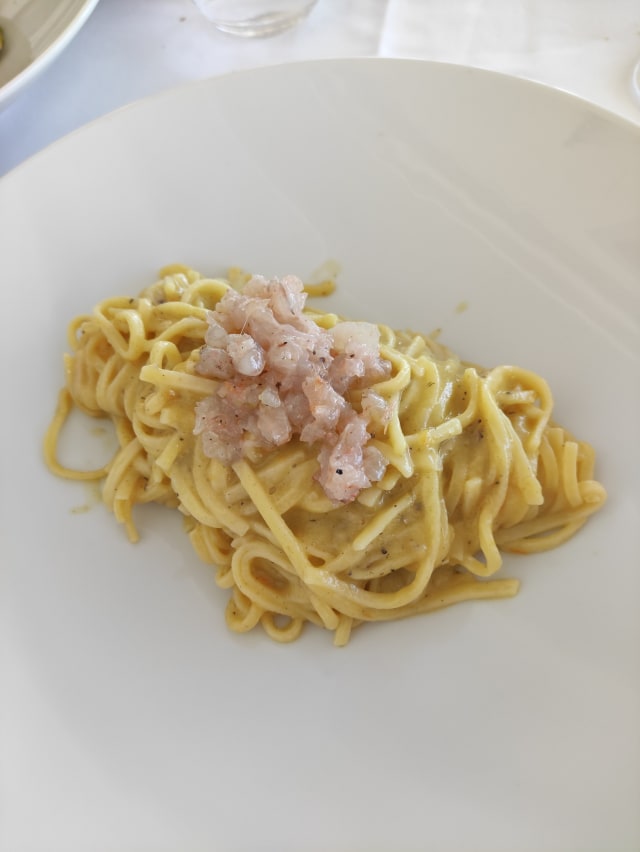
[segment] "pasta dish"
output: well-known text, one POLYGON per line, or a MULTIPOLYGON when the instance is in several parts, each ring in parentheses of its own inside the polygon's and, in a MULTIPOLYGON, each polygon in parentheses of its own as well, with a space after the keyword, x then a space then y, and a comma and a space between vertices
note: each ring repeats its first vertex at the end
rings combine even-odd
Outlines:
POLYGON ((103 480, 102 498, 134 542, 138 538, 132 511, 137 504, 157 503, 180 510, 196 554, 215 568, 217 584, 230 592, 225 618, 230 629, 244 633, 260 624, 271 638, 284 643, 296 639, 308 621, 333 632, 335 645, 345 645, 356 625, 430 612, 469 599, 511 597, 518 591, 518 580, 498 577, 503 552, 528 553, 554 548, 572 536, 605 501, 605 491, 594 477, 594 450, 551 421, 553 398, 542 377, 512 365, 487 370, 462 361, 445 347, 422 334, 342 318, 306 306, 307 289, 293 276, 269 280, 231 270, 228 280, 207 278, 186 267, 172 266, 137 297, 108 298, 69 325, 70 354, 65 356, 66 383, 45 440, 45 457, 52 472, 68 478, 103 480), (58 438, 72 407, 112 420, 120 447, 104 469, 72 471, 58 460, 58 438))

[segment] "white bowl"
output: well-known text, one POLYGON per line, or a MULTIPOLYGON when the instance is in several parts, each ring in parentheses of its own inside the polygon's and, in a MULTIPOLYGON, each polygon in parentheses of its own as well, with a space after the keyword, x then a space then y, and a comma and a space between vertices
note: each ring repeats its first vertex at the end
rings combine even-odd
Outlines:
POLYGON ((0 110, 6 106, 28 85, 40 75, 67 46, 84 24, 97 4, 97 0, 14 0, 0 4, 0 25, 4 33, 4 47, 0 55, 0 110))
MULTIPOLYGON (((573 97, 529 82, 468 68, 410 61, 340 60, 269 68, 191 84, 120 111, 68 137, 14 170, 0 182, 0 233, 2 237, 2 419, 0 649, 3 836, 6 849, 319 850, 630 850, 639 848, 640 754, 640 631, 638 389, 640 277, 640 129, 573 97), (546 375, 556 398, 558 420, 597 448, 597 471, 611 495, 606 506, 573 540, 551 553, 506 559, 505 573, 523 580, 515 600, 463 604, 429 617, 359 628, 346 649, 334 649, 329 634, 311 628, 292 646, 275 646, 262 634, 230 635, 224 624, 225 594, 194 555, 175 512, 149 509, 137 516, 143 540, 133 547, 91 491, 50 476, 41 459, 41 442, 61 384, 66 321, 112 293, 136 294, 165 263, 180 261, 214 274, 235 263, 256 272, 308 274, 330 259, 341 267, 333 306, 352 317, 429 330, 442 327, 442 339, 466 358, 487 364, 514 362, 546 375)), ((88 464, 101 447, 76 445, 88 464)))

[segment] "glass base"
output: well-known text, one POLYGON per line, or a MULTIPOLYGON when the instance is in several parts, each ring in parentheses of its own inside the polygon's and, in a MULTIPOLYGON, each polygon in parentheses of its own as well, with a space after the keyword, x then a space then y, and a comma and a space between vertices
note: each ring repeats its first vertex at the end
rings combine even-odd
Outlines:
POLYGON ((292 27, 306 17, 309 10, 305 10, 297 13, 281 12, 264 13, 243 21, 213 21, 217 29, 228 34, 250 38, 274 35, 292 27))
POLYGON ((639 104, 640 102, 640 60, 636 65, 633 71, 632 76, 632 90, 639 104))

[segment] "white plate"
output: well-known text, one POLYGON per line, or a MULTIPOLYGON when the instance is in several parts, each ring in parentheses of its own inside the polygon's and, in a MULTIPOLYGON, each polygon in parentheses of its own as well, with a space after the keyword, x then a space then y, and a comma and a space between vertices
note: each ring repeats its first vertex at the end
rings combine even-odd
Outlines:
POLYGON ((197 83, 137 104, 74 134, 13 171, 0 182, 0 232, 2 236, 2 590, 0 596, 2 834, 6 850, 310 850, 636 850, 640 844, 640 629, 638 396, 640 277, 640 130, 582 101, 538 85, 478 70, 412 61, 345 60, 276 67, 197 83), (510 601, 468 603, 431 616, 359 629, 347 649, 335 650, 329 635, 312 628, 293 646, 275 646, 263 634, 229 635, 222 620, 226 597, 191 551, 175 512, 141 512, 142 541, 135 547, 84 486, 55 480, 44 468, 39 449, 61 381, 66 321, 109 294, 138 292, 165 262, 181 261, 213 274, 234 263, 261 272, 307 274, 330 258, 342 266, 335 305, 350 316, 433 330, 465 357, 489 364, 513 361, 547 375, 557 398, 557 419, 598 448, 598 473, 610 492, 609 502, 575 539, 551 554, 507 559, 507 573, 523 579, 521 595, 510 601))
POLYGON ((4 32, 5 45, 0 55, 0 109, 4 108, 17 94, 47 68, 54 59, 64 50, 86 21, 97 4, 98 0, 0 0, 0 26, 4 32))

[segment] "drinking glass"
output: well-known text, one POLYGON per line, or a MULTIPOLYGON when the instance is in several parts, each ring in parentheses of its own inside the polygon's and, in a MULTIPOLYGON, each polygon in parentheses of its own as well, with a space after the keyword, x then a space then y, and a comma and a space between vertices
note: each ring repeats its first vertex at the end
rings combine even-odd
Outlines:
POLYGON ((195 4, 205 16, 221 31, 235 35, 247 37, 267 36, 275 34, 291 27, 307 16, 318 0, 194 0, 195 4))

